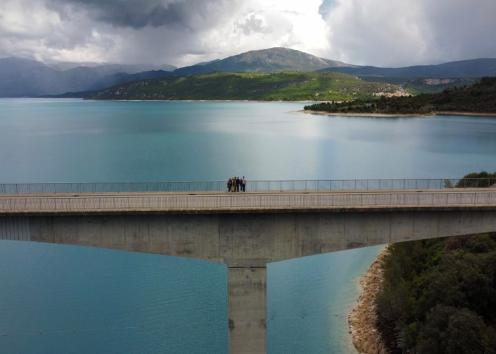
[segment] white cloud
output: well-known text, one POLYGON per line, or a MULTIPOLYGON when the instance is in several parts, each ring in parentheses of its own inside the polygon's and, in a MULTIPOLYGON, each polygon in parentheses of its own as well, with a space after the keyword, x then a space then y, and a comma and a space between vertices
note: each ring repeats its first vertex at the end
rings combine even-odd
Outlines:
POLYGON ((201 59, 206 60, 230 55, 249 50, 281 46, 310 52, 317 55, 325 53, 328 46, 327 35, 327 25, 319 13, 320 0, 295 1, 261 0, 246 1, 227 17, 224 22, 220 22, 210 29, 202 33, 201 48, 207 54, 201 59), (247 31, 245 25, 254 19, 257 27, 247 31))
POLYGON ((395 0, 336 0, 331 11, 327 13, 326 20, 330 28, 330 40, 331 48, 327 54, 338 59, 358 64, 379 65, 391 65, 395 66, 439 62, 477 57, 496 57, 496 47, 491 37, 496 33, 496 22, 493 17, 496 12, 496 0, 395 0))

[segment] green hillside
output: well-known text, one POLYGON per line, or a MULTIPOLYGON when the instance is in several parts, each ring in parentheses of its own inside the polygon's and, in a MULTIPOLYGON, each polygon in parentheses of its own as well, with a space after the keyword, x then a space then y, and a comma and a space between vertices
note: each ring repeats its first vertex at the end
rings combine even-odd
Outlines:
POLYGON ((429 94, 407 97, 392 97, 373 100, 367 99, 358 99, 352 102, 336 103, 323 103, 307 106, 306 105, 305 110, 314 111, 323 111, 333 113, 358 113, 401 114, 432 114, 438 112, 461 112, 492 113, 496 113, 496 78, 484 78, 479 82, 471 86, 467 86, 446 90, 441 93, 429 94))
POLYGON ((406 78, 396 78, 374 77, 358 77, 361 79, 366 81, 381 82, 385 82, 401 86, 408 92, 414 95, 424 94, 439 93, 449 89, 465 86, 472 85, 480 80, 480 78, 455 78, 445 79, 413 78, 414 79, 406 78))
POLYGON ((90 94, 85 98, 98 99, 109 99, 128 100, 132 99, 145 100, 267 100, 286 100, 290 101, 301 100, 321 100, 340 101, 372 97, 375 93, 385 92, 390 93, 399 90, 398 86, 387 83, 380 83, 364 81, 350 75, 338 73, 321 73, 283 72, 281 73, 218 73, 140 81, 114 87, 90 94))

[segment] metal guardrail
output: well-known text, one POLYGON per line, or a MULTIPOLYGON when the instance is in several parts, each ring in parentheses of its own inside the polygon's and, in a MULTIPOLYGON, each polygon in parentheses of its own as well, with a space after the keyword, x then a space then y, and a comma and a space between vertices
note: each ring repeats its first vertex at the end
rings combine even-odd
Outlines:
POLYGON ((37 213, 92 212, 159 211, 210 211, 261 210, 300 210, 346 208, 367 208, 372 207, 383 208, 426 207, 432 208, 459 207, 496 207, 496 190, 459 190, 449 191, 426 192, 404 191, 339 193, 310 193, 264 194, 246 193, 190 195, 186 194, 136 195, 96 195, 75 197, 29 196, 13 196, 0 198, 0 213, 12 214, 33 212, 37 213))
MULTIPOLYGON (((478 188, 496 186, 496 179, 491 178, 459 179, 450 178, 446 179, 364 179, 342 180, 259 180, 247 181, 246 190, 256 192, 296 191, 301 192, 336 191, 387 190, 418 190, 458 188, 478 188)), ((0 194, 48 194, 71 193, 77 194, 84 193, 121 193, 144 192, 227 192, 227 181, 165 181, 160 182, 114 183, 30 183, 0 184, 0 194)))

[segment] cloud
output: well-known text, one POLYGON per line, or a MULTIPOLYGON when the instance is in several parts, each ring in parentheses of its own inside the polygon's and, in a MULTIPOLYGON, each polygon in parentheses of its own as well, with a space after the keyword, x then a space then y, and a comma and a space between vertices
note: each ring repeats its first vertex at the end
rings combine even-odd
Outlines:
POLYGON ((329 35, 330 49, 326 55, 345 61, 360 64, 397 66, 437 62, 479 57, 496 57, 496 47, 491 37, 496 33, 496 22, 493 17, 496 12, 496 2, 492 0, 419 0, 411 1, 401 0, 397 1, 383 0, 335 0, 331 10, 325 17, 330 29, 329 35))
POLYGON ((263 16, 261 16, 256 13, 251 13, 244 19, 239 22, 237 26, 245 35, 249 35, 253 33, 270 33, 272 30, 267 24, 263 16))
POLYGON ((297 0, 287 0, 283 2, 278 0, 246 0, 223 22, 203 33, 203 44, 206 51, 210 53, 215 53, 218 58, 249 50, 283 46, 310 52, 317 55, 324 53, 327 48, 327 25, 318 12, 321 0, 308 0, 304 2, 297 0))
POLYGON ((491 34, 496 32, 496 21, 492 18, 496 10, 496 0, 313 0, 149 0, 0 0, 0 56, 16 55, 46 60, 168 64, 181 66, 228 56, 249 50, 283 46, 308 52, 320 56, 352 63, 394 66, 437 62, 475 57, 496 57, 496 47, 491 34))
POLYGON ((67 16, 76 11, 87 11, 88 15, 97 21, 113 25, 117 27, 130 27, 136 29, 140 29, 148 26, 155 27, 167 26, 172 27, 176 27, 183 30, 194 29, 210 24, 216 20, 214 14, 218 11, 223 11, 227 10, 240 1, 218 0, 191 0, 187 1, 181 0, 107 0, 103 1, 99 0, 48 0, 49 6, 62 14, 67 16))
POLYGON ((91 19, 81 14, 75 14, 69 21, 47 7, 42 1, 24 0, 3 0, 0 4, 0 56, 17 56, 33 58, 41 60, 57 59, 61 60, 70 59, 76 61, 100 61, 105 52, 113 43, 113 39, 105 33, 100 33, 93 28, 91 19))
POLYGON ((279 46, 285 46, 320 54, 327 46, 327 31, 325 22, 318 11, 322 0, 308 0, 304 3, 297 0, 288 0, 284 2, 277 0, 133 0, 2 0, 10 4, 4 12, 11 18, 18 18, 25 28, 24 34, 33 35, 36 42, 21 40, 6 30, 0 32, 0 39, 11 44, 1 52, 14 54, 31 52, 36 58, 72 61, 102 61, 186 65, 232 55, 244 51, 279 46), (38 17, 43 28, 35 31, 30 30, 31 17, 29 8, 35 9, 31 13, 38 17))

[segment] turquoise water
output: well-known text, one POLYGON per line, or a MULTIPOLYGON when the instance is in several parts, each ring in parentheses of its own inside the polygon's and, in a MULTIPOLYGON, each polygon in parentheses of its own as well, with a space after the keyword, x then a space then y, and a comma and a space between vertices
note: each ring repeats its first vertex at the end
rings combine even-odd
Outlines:
MULTIPOLYGON (((474 170, 496 170, 496 120, 491 118, 441 117, 386 119, 328 117, 298 113, 303 103, 193 102, 99 102, 71 100, 0 99, 0 182, 90 182, 223 179, 232 175, 245 175, 250 179, 403 178, 459 177, 474 170)), ((0 243, 0 352, 25 353, 227 353, 226 272, 225 266, 168 257, 62 246, 6 242, 0 243)), ((271 264, 268 269, 268 345, 270 353, 353 353, 346 327, 346 315, 355 300, 357 276, 365 271, 377 253, 379 248, 368 248, 271 264)))
POLYGON ((302 103, 286 103, 124 102, 91 102, 68 100, 0 100, 0 182, 127 181, 221 179, 238 174, 254 179, 276 179, 416 177, 457 177, 468 171, 495 168, 494 153, 496 149, 496 120, 491 118, 441 117, 395 119, 343 118, 301 114, 302 103))
POLYGON ((357 249, 269 264, 268 270, 268 305, 269 309, 268 328, 268 352, 293 354, 304 353, 356 353, 348 332, 347 317, 353 306, 357 295, 359 277, 365 272, 384 246, 375 246, 364 249, 357 249))
POLYGON ((226 353, 227 331, 226 268, 206 262, 151 255, 56 245, 2 241, 0 245, 0 353, 116 353, 226 353))

